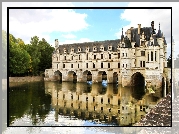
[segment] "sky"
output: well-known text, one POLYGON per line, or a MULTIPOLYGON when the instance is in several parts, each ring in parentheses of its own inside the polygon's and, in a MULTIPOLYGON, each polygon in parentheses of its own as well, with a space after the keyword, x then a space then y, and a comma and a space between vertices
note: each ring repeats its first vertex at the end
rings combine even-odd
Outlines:
MULTIPOLYGON (((55 39, 59 39, 59 45, 66 44, 97 41, 110 40, 120 39, 121 33, 122 33, 121 29, 124 28, 124 32, 131 27, 137 28, 139 23, 143 27, 151 27, 151 21, 154 21, 156 30, 157 33, 159 26, 160 22, 160 27, 166 39, 168 45, 167 49, 168 57, 171 51, 171 9, 106 9, 42 9, 10 9, 9 14, 9 32, 17 38, 21 38, 25 43, 30 43, 30 38, 37 35, 40 39, 45 38, 50 45, 54 46, 55 39)), ((79 7, 83 6, 94 7, 106 7, 147 7, 172 7, 172 30, 173 36, 175 43, 174 51, 175 57, 179 53, 179 49, 176 44, 179 44, 179 33, 177 30, 179 26, 179 17, 177 16, 178 8, 178 3, 170 3, 152 2, 148 3, 136 2, 135 3, 129 2, 130 3, 114 2, 107 3, 97 2, 76 3, 70 2, 67 3, 63 2, 52 2, 50 3, 46 2, 42 3, 18 2, 12 3, 2 2, 2 17, 3 21, 2 25, 2 29, 5 30, 7 29, 7 7, 48 7, 79 7)))

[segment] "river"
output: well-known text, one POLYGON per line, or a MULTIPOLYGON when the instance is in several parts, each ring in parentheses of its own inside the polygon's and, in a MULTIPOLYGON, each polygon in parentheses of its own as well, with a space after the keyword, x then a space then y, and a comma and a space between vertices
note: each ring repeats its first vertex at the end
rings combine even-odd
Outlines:
POLYGON ((103 81, 103 83, 90 83, 56 82, 40 82, 18 83, 10 83, 9 91, 8 104, 8 116, 9 126, 131 126, 137 122, 153 107, 154 107, 159 99, 163 97, 163 92, 161 88, 151 92, 147 90, 143 87, 123 87, 117 84, 108 84, 103 81))

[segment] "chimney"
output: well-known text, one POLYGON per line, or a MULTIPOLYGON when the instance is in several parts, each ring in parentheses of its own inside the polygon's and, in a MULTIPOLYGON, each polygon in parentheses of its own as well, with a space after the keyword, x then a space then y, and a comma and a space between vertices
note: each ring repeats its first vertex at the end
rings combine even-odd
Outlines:
POLYGON ((138 24, 138 36, 140 33, 141 24, 138 24))

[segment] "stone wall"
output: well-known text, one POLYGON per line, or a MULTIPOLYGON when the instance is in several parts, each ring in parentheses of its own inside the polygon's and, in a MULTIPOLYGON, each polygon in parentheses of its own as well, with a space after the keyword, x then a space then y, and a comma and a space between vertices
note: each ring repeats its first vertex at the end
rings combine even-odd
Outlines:
POLYGON ((30 77, 32 76, 29 76, 25 77, 9 77, 9 82, 30 82, 39 81, 43 81, 44 79, 45 78, 40 76, 36 76, 30 77))

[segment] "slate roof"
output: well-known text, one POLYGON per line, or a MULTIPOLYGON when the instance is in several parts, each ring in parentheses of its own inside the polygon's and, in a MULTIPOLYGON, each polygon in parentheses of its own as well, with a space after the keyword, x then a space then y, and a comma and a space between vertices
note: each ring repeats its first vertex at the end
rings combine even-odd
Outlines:
MULTIPOLYGON (((139 47, 141 45, 140 42, 140 36, 141 35, 144 33, 144 37, 146 41, 149 41, 148 46, 152 45, 156 46, 160 46, 159 45, 157 41, 157 38, 161 38, 162 36, 161 30, 159 25, 159 29, 157 34, 153 34, 152 35, 153 31, 152 27, 146 27, 140 28, 140 35, 139 36, 138 32, 138 28, 133 28, 131 31, 131 41, 130 41, 126 35, 124 38, 123 32, 122 30, 121 39, 111 40, 100 41, 90 42, 79 43, 69 44, 59 45, 58 49, 60 50, 59 53, 62 54, 64 53, 64 50, 62 49, 66 48, 66 53, 70 53, 71 52, 71 48, 74 48, 74 53, 81 53, 86 52, 86 47, 89 47, 89 52, 100 52, 100 48, 102 44, 104 47, 104 51, 107 51, 108 49, 108 45, 111 45, 112 47, 112 51, 115 52, 117 51, 118 44, 120 44, 124 39, 125 44, 124 47, 127 48, 131 48, 131 42, 135 42, 136 42, 135 47, 139 47), (150 39, 151 35, 154 39, 154 42, 150 42, 150 39), (97 51, 93 51, 93 47, 95 46, 97 47, 97 51), (78 47, 82 48, 81 49, 81 52, 78 52, 78 47)), ((164 44, 166 44, 165 36, 164 38, 163 36, 164 40, 164 44)))

